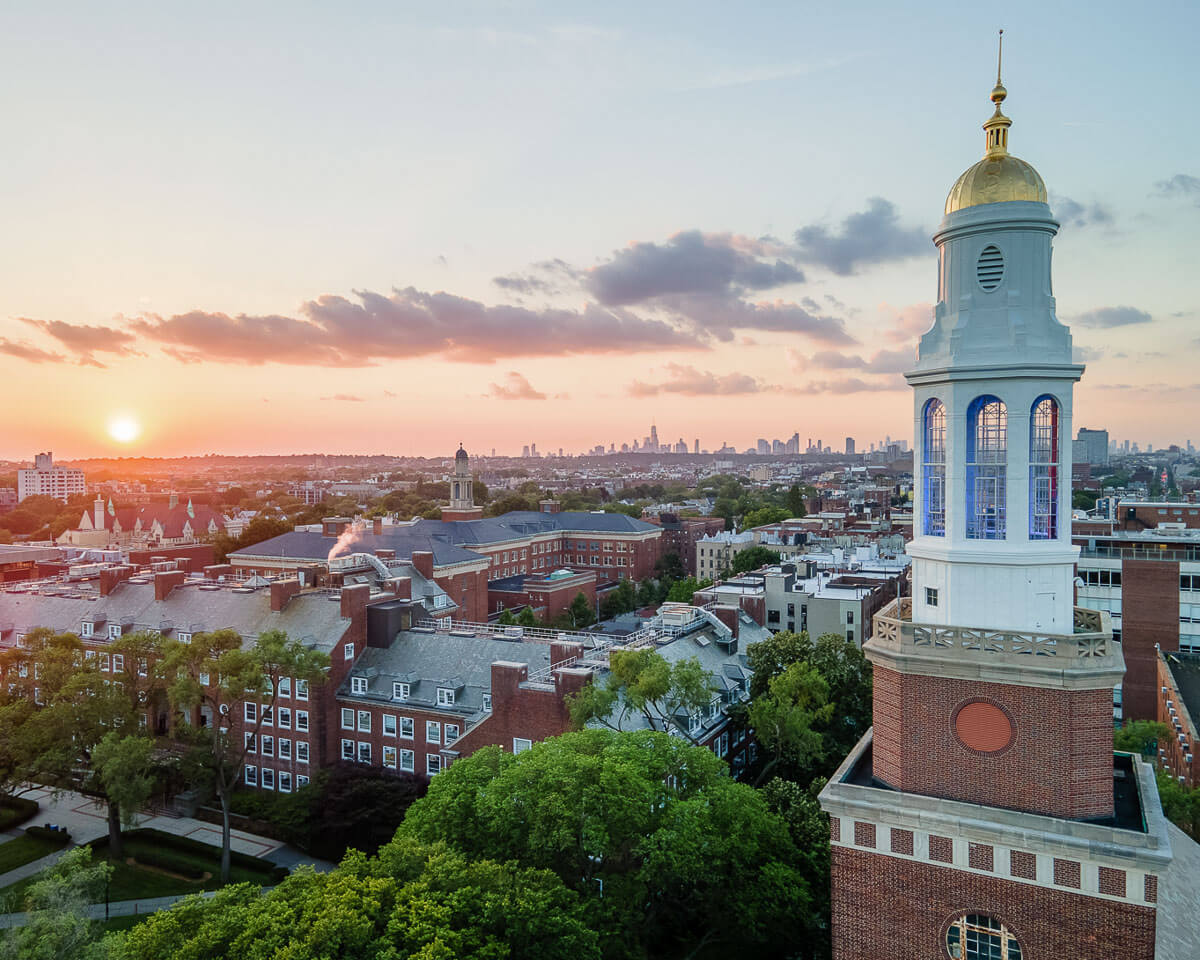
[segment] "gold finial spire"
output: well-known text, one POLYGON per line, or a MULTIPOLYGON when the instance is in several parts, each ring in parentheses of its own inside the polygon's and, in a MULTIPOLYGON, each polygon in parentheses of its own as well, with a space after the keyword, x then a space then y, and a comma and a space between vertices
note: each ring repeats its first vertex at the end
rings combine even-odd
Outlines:
POLYGON ((1003 29, 999 33, 999 41, 996 84, 991 93, 990 98, 995 105, 995 113, 984 125, 986 136, 985 156, 993 157, 1007 155, 1008 129, 1012 121, 1002 114, 1001 105, 1006 98, 1007 92, 1001 81, 1003 29))

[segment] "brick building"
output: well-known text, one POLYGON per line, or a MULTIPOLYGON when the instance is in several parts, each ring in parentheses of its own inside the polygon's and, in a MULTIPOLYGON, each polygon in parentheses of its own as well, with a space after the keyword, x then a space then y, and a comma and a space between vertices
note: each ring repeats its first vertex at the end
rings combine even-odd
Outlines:
POLYGON ((902 956, 1003 960, 1074 956, 1154 960, 1158 935, 1160 884, 1172 862, 1171 840, 1149 765, 1112 749, 1112 695, 1124 672, 1121 644, 1114 641, 1109 613, 1074 607, 1075 559, 1070 527, 1072 388, 1084 370, 1073 362, 1070 333, 1055 317, 1049 282, 1051 242, 1059 226, 1050 214, 1044 183, 1031 166, 1009 155, 1004 87, 996 83, 985 157, 962 175, 951 191, 934 241, 939 248, 938 303, 908 380, 915 393, 913 596, 896 600, 879 612, 864 652, 874 667, 873 725, 820 794, 831 827, 833 957, 872 960, 902 956))
POLYGON ((488 608, 490 613, 529 607, 538 618, 545 622, 552 621, 567 610, 578 595, 583 593, 591 610, 595 611, 597 602, 597 586, 595 573, 590 571, 578 573, 564 569, 545 575, 537 576, 520 574, 510 577, 490 581, 488 585, 488 608))
POLYGON ((661 551, 663 555, 674 553, 680 557, 687 575, 696 576, 698 571, 696 566, 697 556, 696 545, 700 539, 720 533, 725 530, 725 520, 720 517, 685 517, 673 512, 665 512, 646 518, 648 522, 658 525, 663 531, 661 551))
POLYGON ((1118 690, 1115 708, 1118 716, 1127 719, 1153 719, 1157 716, 1158 688, 1157 652, 1200 652, 1200 530, 1172 525, 1122 530, 1110 522, 1090 520, 1073 526, 1073 541, 1079 548, 1077 594, 1079 603, 1111 614, 1114 636, 1122 645, 1127 672, 1118 690))
POLYGON ((1190 788, 1200 785, 1200 771, 1197 767, 1195 752, 1198 730, 1195 719, 1200 716, 1200 653, 1168 653, 1160 650, 1157 657, 1158 691, 1156 720, 1169 728, 1167 741, 1158 743, 1158 759, 1181 783, 1190 788))
POLYGON ((560 569, 594 573, 598 586, 623 579, 640 580, 653 576, 662 548, 663 529, 620 513, 588 512, 558 512, 556 502, 548 502, 541 511, 519 511, 488 519, 476 518, 471 496, 471 484, 467 455, 460 449, 454 479, 459 495, 443 515, 468 519, 417 520, 398 524, 353 524, 348 518, 326 517, 320 531, 297 530, 229 554, 229 561, 238 571, 275 575, 318 565, 328 567, 345 555, 369 555, 388 563, 396 559, 415 564, 426 577, 437 582, 459 608, 458 617, 477 622, 486 621, 489 609, 488 582, 519 576, 545 577, 560 569))

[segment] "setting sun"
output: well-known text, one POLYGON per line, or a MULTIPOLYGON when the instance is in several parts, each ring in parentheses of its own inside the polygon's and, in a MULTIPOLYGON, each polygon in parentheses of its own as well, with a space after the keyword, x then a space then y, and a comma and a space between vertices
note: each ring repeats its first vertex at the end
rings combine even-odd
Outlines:
POLYGON ((141 426, 136 420, 128 416, 117 416, 110 420, 108 426, 109 435, 119 443, 129 443, 137 439, 141 432, 141 426))

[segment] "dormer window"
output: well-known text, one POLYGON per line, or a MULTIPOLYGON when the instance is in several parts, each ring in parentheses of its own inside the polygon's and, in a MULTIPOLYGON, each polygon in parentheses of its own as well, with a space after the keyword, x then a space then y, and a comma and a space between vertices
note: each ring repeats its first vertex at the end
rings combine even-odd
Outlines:
POLYGON ((118 624, 110 624, 108 628, 108 633, 109 639, 117 639, 121 637, 122 633, 122 627, 118 624))
POLYGON ((92 635, 93 624, 89 621, 82 621, 80 635, 85 638, 93 636, 92 635))
POLYGON ((410 684, 401 682, 394 682, 392 696, 394 700, 407 701, 410 695, 410 684))
POLYGON ((701 714, 699 712, 692 714, 689 718, 689 734, 695 734, 702 728, 702 719, 701 714))
POLYGON ((353 677, 351 680, 351 689, 353 694, 360 695, 367 695, 368 679, 361 677, 353 677))
POLYGON ((453 706, 455 702, 455 691, 451 688, 437 688, 437 700, 438 706, 453 706))

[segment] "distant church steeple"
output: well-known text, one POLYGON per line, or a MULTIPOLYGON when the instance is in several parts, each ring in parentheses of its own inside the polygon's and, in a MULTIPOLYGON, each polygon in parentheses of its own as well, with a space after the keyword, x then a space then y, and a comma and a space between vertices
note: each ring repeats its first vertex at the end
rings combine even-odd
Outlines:
POLYGON ((455 454, 455 466, 453 475, 449 478, 450 488, 450 506, 442 511, 442 519, 447 520, 460 520, 477 519, 482 516, 482 508, 475 506, 473 492, 473 478, 471 473, 468 455, 461 443, 455 454))

